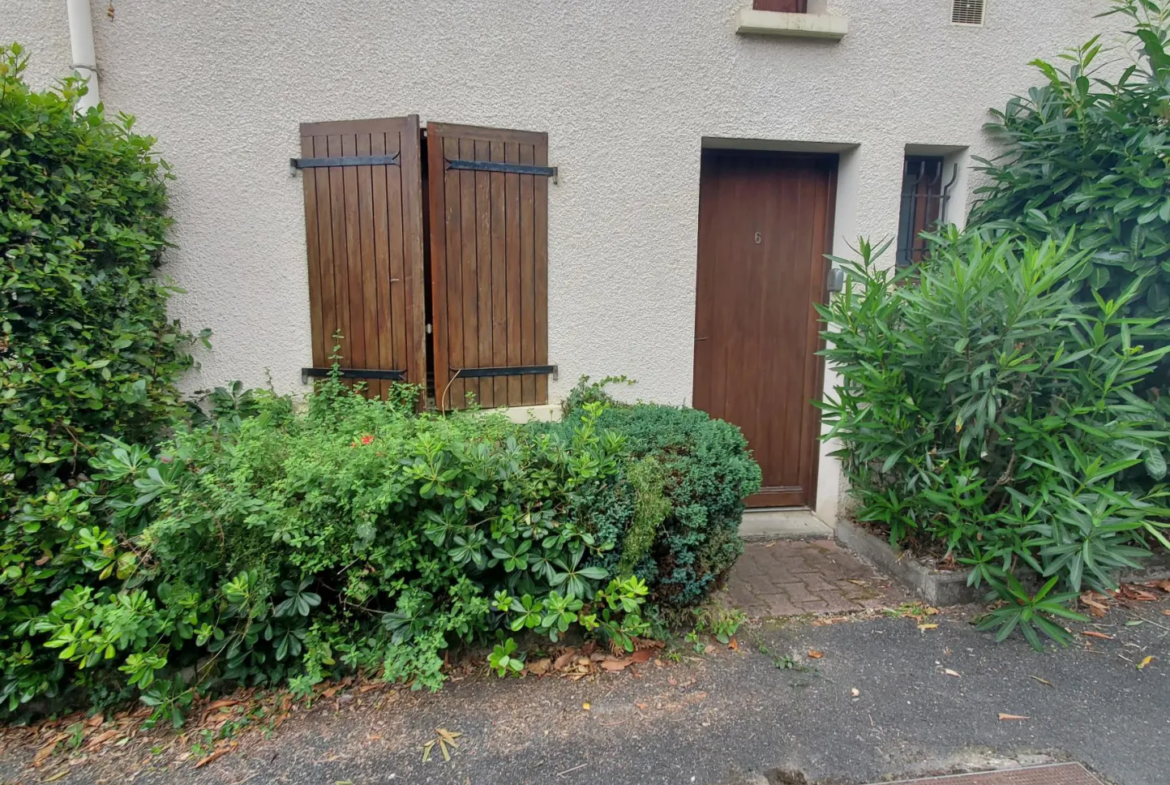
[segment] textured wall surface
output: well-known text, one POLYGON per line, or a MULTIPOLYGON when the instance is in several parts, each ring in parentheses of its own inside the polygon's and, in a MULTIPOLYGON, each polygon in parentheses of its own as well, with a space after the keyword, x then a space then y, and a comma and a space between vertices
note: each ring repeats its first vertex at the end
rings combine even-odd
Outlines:
MULTIPOLYGON (((881 237, 896 233, 903 153, 907 144, 954 146, 982 156, 991 151, 981 129, 988 111, 1037 80, 1027 60, 1051 56, 1102 29, 1112 41, 1111 20, 1094 20, 1106 0, 1006 0, 990 3, 984 28, 951 26, 949 0, 829 0, 830 11, 849 16, 850 32, 841 43, 734 35, 733 12, 748 0, 497 0, 284 0, 268 3, 220 0, 94 0, 93 13, 102 96, 108 108, 137 115, 140 130, 154 135, 178 178, 171 188, 176 227, 166 272, 184 289, 172 308, 188 328, 212 327, 214 345, 189 387, 238 379, 255 386, 270 378, 281 391, 300 390, 299 368, 311 359, 301 183, 286 163, 297 154, 299 122, 420 114, 421 119, 546 131, 561 181, 549 187, 549 356, 561 369, 550 395, 558 401, 579 375, 626 374, 639 380, 632 396, 683 405, 691 396, 700 149, 704 138, 823 142, 854 146, 843 158, 834 251, 859 234, 881 237)), ((33 51, 35 82, 68 70, 69 52, 64 0, 0 0, 0 38, 21 40, 33 51)), ((836 472, 821 469, 821 514, 836 506, 836 472)))

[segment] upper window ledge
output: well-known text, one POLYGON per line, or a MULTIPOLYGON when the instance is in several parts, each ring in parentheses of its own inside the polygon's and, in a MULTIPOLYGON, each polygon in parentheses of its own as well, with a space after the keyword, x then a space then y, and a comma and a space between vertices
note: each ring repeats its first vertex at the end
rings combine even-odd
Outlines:
POLYGON ((848 18, 829 14, 791 13, 755 10, 751 8, 740 8, 736 16, 736 33, 740 35, 763 35, 840 40, 848 33, 848 18))

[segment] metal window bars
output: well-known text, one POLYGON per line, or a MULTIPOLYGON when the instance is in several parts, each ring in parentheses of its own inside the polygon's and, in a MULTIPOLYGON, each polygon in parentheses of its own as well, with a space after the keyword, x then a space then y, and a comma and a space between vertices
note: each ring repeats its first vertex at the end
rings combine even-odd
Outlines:
POLYGON ((907 266, 922 261, 927 251, 927 245, 920 235, 924 232, 933 231, 946 222, 946 213, 951 189, 958 177, 958 163, 953 164, 950 180, 944 184, 944 158, 935 156, 905 156, 896 260, 898 266, 907 266))

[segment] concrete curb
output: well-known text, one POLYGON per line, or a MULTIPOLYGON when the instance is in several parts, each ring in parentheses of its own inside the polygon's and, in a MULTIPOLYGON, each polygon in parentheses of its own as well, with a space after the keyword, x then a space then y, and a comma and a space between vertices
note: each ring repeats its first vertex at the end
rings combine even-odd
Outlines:
POLYGON ((966 604, 982 601, 987 589, 967 586, 968 570, 940 571, 931 569, 906 552, 896 553, 887 541, 868 532, 850 521, 838 521, 836 529, 837 539, 854 552, 872 563, 880 570, 894 577, 933 606, 942 606, 966 604))
MULTIPOLYGON (((943 606, 977 603, 983 600, 988 591, 986 586, 976 588, 966 585, 970 570, 941 571, 932 569, 905 551, 896 552, 886 540, 870 533, 852 522, 842 520, 837 523, 836 538, 856 554, 869 561, 880 570, 890 575, 932 605, 943 606)), ((1119 573, 1116 579, 1124 584, 1170 579, 1170 554, 1160 553, 1152 556, 1141 570, 1126 570, 1119 573)))

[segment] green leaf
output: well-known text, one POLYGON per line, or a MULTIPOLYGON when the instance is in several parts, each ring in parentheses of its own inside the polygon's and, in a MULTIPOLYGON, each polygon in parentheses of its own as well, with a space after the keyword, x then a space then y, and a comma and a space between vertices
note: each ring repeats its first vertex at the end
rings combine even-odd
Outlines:
POLYGON ((1161 450, 1155 448, 1151 448, 1146 451, 1143 464, 1149 476, 1155 480, 1161 480, 1165 478, 1167 473, 1167 465, 1166 460, 1161 450))

